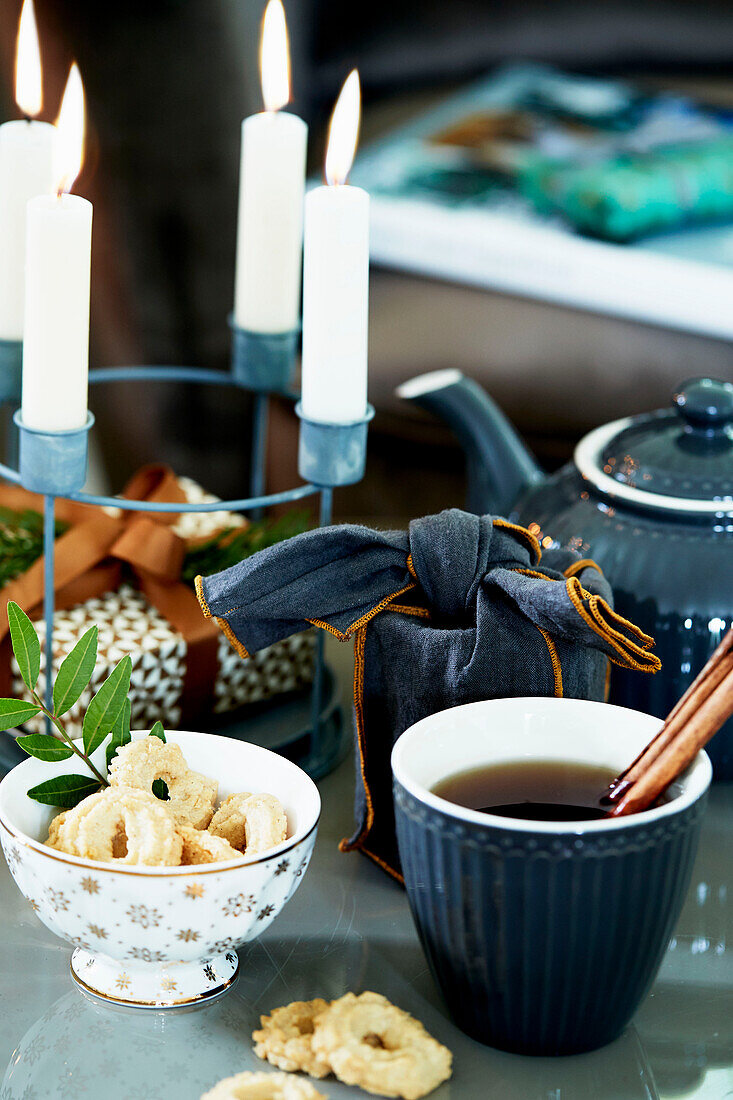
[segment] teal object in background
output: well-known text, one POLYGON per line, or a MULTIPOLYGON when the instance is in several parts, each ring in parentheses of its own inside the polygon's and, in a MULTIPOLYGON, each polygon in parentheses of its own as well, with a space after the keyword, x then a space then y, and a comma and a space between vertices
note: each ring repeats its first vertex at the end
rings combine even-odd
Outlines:
POLYGON ((610 241, 623 242, 691 224, 713 223, 733 219, 733 137, 724 136, 712 140, 666 146, 638 154, 626 154, 591 164, 579 164, 564 160, 534 159, 519 172, 518 181, 522 193, 542 213, 558 213, 580 231, 610 241))

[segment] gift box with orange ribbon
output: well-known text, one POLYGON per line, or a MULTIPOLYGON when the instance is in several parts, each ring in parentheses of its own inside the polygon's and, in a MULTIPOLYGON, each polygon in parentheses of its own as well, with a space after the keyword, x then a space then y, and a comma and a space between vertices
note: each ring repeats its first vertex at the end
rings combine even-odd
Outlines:
MULTIPOLYGON (((222 540, 241 539, 250 526, 241 516, 225 511, 198 513, 148 513, 99 508, 61 499, 57 501, 58 532, 55 545, 55 602, 53 664, 55 671, 85 631, 95 623, 99 631, 99 657, 91 683, 67 718, 70 732, 81 734, 81 719, 92 696, 125 653, 132 657, 131 698, 133 728, 149 728, 158 718, 169 728, 205 728, 208 719, 308 685, 313 678, 314 640, 311 633, 280 642, 244 661, 210 620, 203 619, 193 587, 187 581, 187 559, 222 540)), ((189 479, 179 478, 167 467, 149 466, 136 473, 120 495, 131 499, 188 503, 216 502, 215 498, 189 479)), ((45 652, 45 625, 42 620, 43 559, 39 556, 26 570, 6 581, 0 593, 2 607, 14 599, 36 622, 45 652)), ((0 626, 0 695, 23 698, 27 693, 12 655, 5 615, 0 626)), ((0 508, 6 515, 41 513, 42 498, 17 487, 1 486, 0 508)), ((45 660, 37 690, 45 692, 45 660)), ((26 724, 28 729, 41 731, 42 719, 26 724)))

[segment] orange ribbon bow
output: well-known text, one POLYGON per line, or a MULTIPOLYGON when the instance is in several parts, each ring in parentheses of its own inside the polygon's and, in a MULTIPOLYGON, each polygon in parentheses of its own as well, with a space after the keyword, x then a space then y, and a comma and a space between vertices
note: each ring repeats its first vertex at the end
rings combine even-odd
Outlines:
MULTIPOLYGON (((55 609, 66 609, 119 587, 126 565, 146 598, 184 638, 188 646, 181 700, 182 713, 190 720, 206 714, 210 707, 217 672, 218 628, 202 616, 195 593, 180 580, 187 544, 171 529, 180 514, 119 511, 115 515, 99 507, 57 499, 56 516, 70 526, 55 542, 55 609)), ((186 498, 172 470, 165 466, 153 465, 141 468, 124 487, 121 497, 154 502, 184 503, 186 498)), ((27 571, 4 586, 0 593, 3 608, 13 599, 32 618, 42 615, 44 584, 44 560, 42 556, 27 571)), ((0 486, 0 505, 16 510, 29 509, 43 511, 43 498, 16 486, 0 486)), ((0 694, 12 693, 9 629, 6 616, 0 622, 0 694)))

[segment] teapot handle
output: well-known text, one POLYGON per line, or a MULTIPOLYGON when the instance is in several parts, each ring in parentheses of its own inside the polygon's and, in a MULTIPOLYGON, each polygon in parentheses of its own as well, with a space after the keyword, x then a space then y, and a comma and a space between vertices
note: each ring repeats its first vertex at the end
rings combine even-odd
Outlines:
POLYGON ((733 422, 733 383, 709 378, 694 378, 682 382, 672 396, 672 402, 685 422, 686 429, 697 434, 713 437, 722 435, 733 422))

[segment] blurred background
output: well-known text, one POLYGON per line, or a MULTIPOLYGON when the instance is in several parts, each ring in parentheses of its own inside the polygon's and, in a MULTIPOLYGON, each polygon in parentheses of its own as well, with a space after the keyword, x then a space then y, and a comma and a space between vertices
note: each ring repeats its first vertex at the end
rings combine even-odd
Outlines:
MULTIPOLYGON (((124 4, 36 0, 45 74, 45 119, 54 118, 71 57, 79 61, 88 97, 89 138, 86 165, 75 190, 94 201, 92 365, 161 363, 226 368, 229 358, 228 314, 232 305, 241 118, 261 108, 257 47, 263 6, 256 0, 128 0, 124 4)), ((501 279, 441 277, 431 266, 375 255, 371 281, 370 396, 377 408, 366 480, 337 498, 337 513, 382 521, 430 512, 463 500, 463 458, 448 430, 394 396, 395 385, 425 370, 455 366, 484 383, 548 467, 560 465, 582 433, 605 420, 667 404, 674 385, 694 373, 733 379, 731 344, 714 321, 660 323, 654 308, 639 316, 563 299, 563 269, 558 266, 551 296, 501 286, 501 279)), ((311 125, 310 171, 318 175, 329 113, 344 76, 357 65, 363 85, 362 157, 402 126, 478 79, 489 78, 508 64, 539 63, 584 76, 620 78, 645 94, 663 90, 694 97, 726 118, 733 105, 733 12, 729 0, 610 0, 596 5, 574 0, 427 0, 356 5, 328 0, 286 0, 292 52, 293 106, 311 125)), ((102 424, 103 465, 114 490, 140 463, 159 458, 221 495, 240 495, 248 478, 249 398, 218 391, 217 387, 107 386, 93 395, 92 405, 102 424)), ((273 408, 269 464, 272 489, 294 484, 297 431, 289 405, 273 408)), ((14 48, 20 1, 4 0, 0 9, 0 117, 17 115, 12 96, 14 48)), ((716 258, 733 262, 732 231, 725 224, 716 229, 716 258)))

